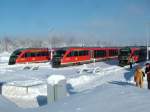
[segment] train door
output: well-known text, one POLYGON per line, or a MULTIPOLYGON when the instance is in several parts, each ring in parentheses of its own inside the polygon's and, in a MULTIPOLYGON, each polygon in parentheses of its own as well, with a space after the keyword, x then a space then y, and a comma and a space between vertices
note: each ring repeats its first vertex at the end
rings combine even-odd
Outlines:
POLYGON ((139 50, 135 50, 135 52, 134 50, 132 56, 134 60, 134 62, 138 62, 139 60, 139 50))
POLYGON ((51 49, 49 52, 50 62, 52 60, 53 56, 54 50, 51 49))
POLYGON ((86 63, 90 61, 90 59, 89 50, 85 49, 81 49, 83 50, 79 50, 78 53, 78 61, 81 63, 86 63))
POLYGON ((32 61, 38 61, 38 62, 44 59, 41 58, 43 57, 43 53, 40 51, 36 52, 35 51, 35 55, 36 56, 32 57, 32 61), (34 60, 35 59, 37 60, 34 60))
POLYGON ((72 50, 68 56, 70 56, 70 61, 74 63, 77 63, 79 59, 77 58, 79 58, 79 54, 78 50, 73 50, 73 52, 72 50))
POLYGON ((41 61, 49 61, 50 59, 50 53, 47 51, 43 51, 42 55, 43 57, 42 56, 41 61))
POLYGON ((31 62, 31 53, 30 52, 26 52, 25 54, 26 62, 31 62))
POLYGON ((94 50, 90 50, 90 59, 91 61, 95 60, 94 55, 94 50))
POLYGON ((25 60, 24 62, 32 62, 36 59, 34 58, 33 57, 33 53, 29 52, 27 52, 24 54, 25 60))
POLYGON ((147 54, 147 50, 145 48, 141 48, 143 49, 140 49, 139 54, 139 61, 143 61, 146 60, 147 54))
POLYGON ((21 55, 20 60, 20 62, 23 63, 28 62, 27 52, 25 52, 21 55))

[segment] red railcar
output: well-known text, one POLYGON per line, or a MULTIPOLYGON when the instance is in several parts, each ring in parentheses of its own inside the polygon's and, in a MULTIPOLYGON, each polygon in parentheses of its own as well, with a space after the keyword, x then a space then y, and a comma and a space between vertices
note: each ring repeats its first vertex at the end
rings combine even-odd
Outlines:
POLYGON ((125 48, 121 48, 119 52, 120 52, 118 57, 119 63, 119 65, 123 66, 129 64, 129 60, 131 56, 132 57, 135 63, 136 62, 142 61, 146 60, 146 48, 144 47, 123 47, 125 48))
POLYGON ((10 65, 18 63, 26 63, 30 62, 28 63, 33 62, 45 62, 50 60, 51 58, 50 59, 51 55, 50 57, 51 54, 49 50, 47 49, 49 48, 28 48, 24 49, 18 49, 13 52, 10 57, 9 62, 8 64, 10 65))
POLYGON ((81 47, 72 47, 70 48, 63 48, 57 49, 54 53, 52 61, 52 66, 55 67, 70 65, 78 64, 91 63, 89 62, 104 60, 113 58, 117 58, 118 56, 118 54, 119 48, 101 48, 95 47, 91 48, 81 47))

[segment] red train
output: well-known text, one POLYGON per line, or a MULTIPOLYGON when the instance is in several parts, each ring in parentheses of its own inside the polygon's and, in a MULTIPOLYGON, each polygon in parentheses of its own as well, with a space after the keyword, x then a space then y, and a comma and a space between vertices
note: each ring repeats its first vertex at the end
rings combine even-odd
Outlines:
POLYGON ((14 51, 11 55, 9 59, 9 63, 8 64, 10 65, 18 63, 22 63, 35 62, 45 62, 51 60, 51 54, 48 48, 27 48, 25 49, 18 49, 14 51))
POLYGON ((128 64, 128 60, 130 56, 132 56, 135 62, 141 61, 146 59, 146 48, 144 47, 126 47, 119 49, 121 48, 112 48, 104 47, 106 48, 92 47, 65 47, 63 48, 52 49, 50 50, 47 48, 34 48, 18 49, 13 52, 10 57, 9 62, 8 64, 10 65, 18 63, 22 63, 39 62, 44 62, 51 61, 52 65, 52 67, 58 67, 63 66, 80 64, 89 63, 94 61, 107 60, 105 59, 117 58, 118 56, 119 64, 122 66, 128 64))
POLYGON ((68 47, 70 48, 62 48, 55 50, 53 55, 52 62, 52 67, 57 67, 71 65, 81 64, 88 63, 95 61, 106 60, 106 59, 117 58, 118 56, 119 48, 95 48, 97 47, 93 48, 77 47, 70 47, 72 48, 68 47))
POLYGON ((146 60, 146 55, 147 55, 146 51, 146 47, 123 47, 125 48, 121 48, 119 52, 118 61, 119 59, 119 65, 122 66, 127 65, 129 62, 129 58, 132 57, 135 63, 136 62, 142 61, 146 60))

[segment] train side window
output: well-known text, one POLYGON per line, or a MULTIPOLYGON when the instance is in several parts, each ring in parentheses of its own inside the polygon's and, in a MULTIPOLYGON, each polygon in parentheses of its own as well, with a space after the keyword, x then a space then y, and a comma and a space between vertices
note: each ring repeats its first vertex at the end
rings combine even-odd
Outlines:
POLYGON ((66 56, 68 57, 72 57, 73 55, 73 51, 72 51, 66 56))
POLYGON ((24 55, 25 59, 27 57, 27 53, 25 53, 24 55))
POLYGON ((25 58, 25 54, 24 53, 21 57, 21 58, 25 58))
POLYGON ((116 51, 116 55, 120 54, 119 53, 117 49, 116 51))
POLYGON ((106 51, 104 50, 95 50, 94 52, 94 56, 95 58, 102 57, 106 56, 106 51))
POLYGON ((36 58, 38 56, 38 52, 34 52, 36 58))
POLYGON ((79 51, 79 56, 84 56, 84 51, 79 51))
POLYGON ((88 50, 84 52, 86 53, 84 54, 89 55, 89 51, 88 50))
POLYGON ((109 56, 114 56, 118 55, 118 52, 115 50, 109 50, 109 56))
POLYGON ((45 52, 45 56, 49 56, 49 53, 47 52, 45 52))
POLYGON ((97 50, 94 50, 94 58, 98 57, 97 56, 97 50))
POLYGON ((47 56, 47 54, 48 53, 44 52, 44 56, 47 56))
POLYGON ((133 55, 134 54, 135 55, 139 55, 139 51, 134 51, 133 55))
POLYGON ((38 57, 41 56, 41 52, 37 52, 36 56, 38 57))
POLYGON ((41 56, 45 56, 45 53, 43 52, 41 52, 41 56))
POLYGON ((112 56, 113 52, 112 54, 112 50, 109 50, 109 56, 112 56))
POLYGON ((98 51, 94 50, 94 58, 98 57, 97 56, 97 52, 98 51))
POLYGON ((24 54, 26 58, 31 57, 31 53, 28 53, 28 52, 24 54))
POLYGON ((43 52, 40 52, 40 56, 43 56, 43 52))
POLYGON ((36 55, 38 57, 42 56, 42 52, 37 52, 36 55))
POLYGON ((71 51, 67 56, 67 57, 78 56, 79 52, 77 51, 71 51))
POLYGON ((31 57, 35 57, 35 53, 32 52, 30 55, 31 57))
POLYGON ((45 52, 41 52, 41 56, 47 56, 47 53, 45 52))
POLYGON ((106 51, 104 50, 99 52, 100 55, 98 55, 102 57, 106 56, 106 51))
POLYGON ((84 56, 88 55, 88 51, 86 50, 82 50, 84 51, 79 51, 79 56, 84 56))
POLYGON ((72 51, 74 52, 74 56, 78 56, 78 51, 72 51))

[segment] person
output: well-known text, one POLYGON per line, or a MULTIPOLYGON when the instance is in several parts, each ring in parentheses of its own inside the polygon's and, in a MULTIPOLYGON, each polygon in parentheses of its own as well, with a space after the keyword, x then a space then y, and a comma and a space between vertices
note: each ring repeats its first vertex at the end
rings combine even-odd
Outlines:
POLYGON ((148 89, 150 89, 150 64, 148 63, 146 63, 145 74, 147 74, 147 77, 148 89))
POLYGON ((129 60, 130 69, 132 69, 132 65, 134 62, 132 55, 131 57, 130 55, 129 60))
POLYGON ((134 78, 135 83, 136 81, 136 86, 142 88, 143 86, 143 73, 140 65, 139 64, 136 68, 134 78))

